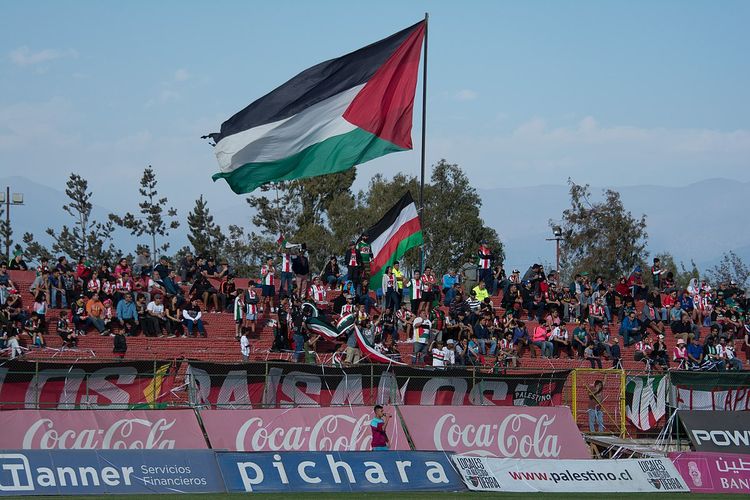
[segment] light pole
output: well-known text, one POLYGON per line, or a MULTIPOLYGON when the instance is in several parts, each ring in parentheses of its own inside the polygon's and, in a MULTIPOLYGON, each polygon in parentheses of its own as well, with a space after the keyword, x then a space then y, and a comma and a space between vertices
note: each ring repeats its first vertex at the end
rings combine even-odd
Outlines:
POLYGON ((11 199, 10 187, 7 185, 5 193, 0 192, 0 204, 5 203, 6 207, 5 208, 6 218, 5 251, 6 259, 10 261, 10 232, 11 228, 10 223, 10 205, 23 205, 23 193, 13 193, 12 197, 11 199))
POLYGON ((552 226, 554 238, 547 238, 546 241, 556 241, 556 272, 559 280, 559 275, 560 271, 559 267, 560 261, 560 241, 563 239, 562 234, 562 228, 557 225, 552 226))

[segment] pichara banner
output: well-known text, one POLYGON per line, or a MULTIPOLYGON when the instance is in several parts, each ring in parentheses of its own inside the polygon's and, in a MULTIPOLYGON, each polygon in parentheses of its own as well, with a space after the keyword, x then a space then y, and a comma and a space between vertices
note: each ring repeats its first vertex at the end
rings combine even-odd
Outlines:
MULTIPOLYGON (((372 407, 359 406, 326 408, 314 407, 303 407, 284 409, 236 410, 204 410, 200 412, 204 427, 213 448, 235 451, 249 451, 253 452, 268 451, 367 451, 371 449, 372 434, 370 424, 374 416, 372 407)), ((385 409, 392 416, 386 429, 391 450, 410 450, 401 423, 392 408, 385 409)))
POLYGON ((193 410, 79 410, 75 411, 57 410, 14 410, 0 412, 0 449, 206 449, 207 445, 193 410))
POLYGON ((560 371, 540 374, 508 375, 474 374, 461 369, 436 370, 394 366, 365 365, 345 368, 283 363, 251 363, 236 365, 190 362, 189 369, 190 398, 193 404, 219 408, 282 408, 296 406, 332 406, 388 404, 414 405, 558 406, 562 401, 562 393, 569 371, 560 371))
POLYGON ((673 406, 680 410, 745 411, 750 410, 750 372, 746 371, 736 372, 705 372, 673 371, 669 374, 671 399, 673 406))
POLYGON ((750 454, 750 414, 742 411, 679 411, 678 416, 684 427, 695 450, 703 452, 736 453, 743 453, 750 454))
POLYGON ((728 453, 681 452, 673 452, 668 455, 673 462, 693 493, 728 493, 749 495, 750 491, 750 455, 744 455, 728 453))
POLYGON ((480 456, 551 459, 577 459, 590 458, 590 452, 567 407, 544 408, 540 407, 430 407, 404 406, 398 409, 404 419, 411 438, 417 450, 441 450, 480 456))
POLYGON ((614 460, 544 460, 506 459, 453 455, 452 459, 467 487, 474 491, 483 491, 573 493, 644 492, 648 493, 671 492, 689 492, 688 487, 670 460, 665 458, 614 460))
POLYGON ((174 385, 176 367, 169 361, 138 361, 111 363, 44 363, 11 360, 5 363, 0 369, 0 410, 29 409, 122 409, 159 407, 167 398, 174 385))
POLYGON ((217 459, 228 492, 276 493, 398 491, 453 491, 466 490, 461 480, 454 470, 448 455, 434 452, 388 451, 369 452, 328 452, 250 453, 217 453, 217 459))
POLYGON ((179 493, 216 493, 225 491, 214 453, 206 450, 39 450, 0 450, 0 495, 77 495, 179 493))

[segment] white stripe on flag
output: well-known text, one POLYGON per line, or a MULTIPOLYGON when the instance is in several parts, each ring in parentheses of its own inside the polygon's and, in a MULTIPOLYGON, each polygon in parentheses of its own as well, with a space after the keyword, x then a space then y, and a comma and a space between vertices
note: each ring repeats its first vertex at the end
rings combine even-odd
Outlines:
POLYGON ((411 220, 417 217, 417 209, 415 204, 411 203, 402 209, 402 210, 396 219, 393 225, 376 238, 371 244, 371 249, 373 253, 373 260, 376 259, 380 252, 387 243, 395 234, 399 228, 411 220))
POLYGON ((294 116, 275 122, 258 126, 223 138, 214 148, 221 172, 230 172, 248 163, 260 163, 281 160, 332 137, 345 134, 358 127, 346 121, 342 116, 364 85, 360 85, 347 90, 307 108, 294 116))

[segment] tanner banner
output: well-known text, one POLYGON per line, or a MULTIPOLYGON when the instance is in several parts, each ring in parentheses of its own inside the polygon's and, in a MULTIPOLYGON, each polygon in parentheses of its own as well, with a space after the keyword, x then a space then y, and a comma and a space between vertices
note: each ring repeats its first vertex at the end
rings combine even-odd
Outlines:
POLYGON ((704 410, 745 411, 750 410, 750 372, 746 371, 738 372, 704 372, 674 371, 669 375, 671 385, 670 392, 673 404, 679 410, 704 410))
POLYGON ((13 410, 0 413, 0 449, 206 449, 207 445, 193 410, 87 410, 71 411, 49 410, 13 410))
POLYGON ((19 361, 8 361, 0 369, 0 408, 4 410, 25 409, 77 409, 82 408, 101 409, 120 409, 156 407, 165 400, 173 386, 176 369, 169 361, 142 361, 111 363, 42 363, 19 361))
POLYGON ((668 455, 693 493, 734 493, 747 495, 750 491, 750 455, 743 455, 727 453, 682 452, 673 452, 668 455))
POLYGON ((226 365, 211 363, 190 362, 188 373, 190 399, 193 404, 218 408, 283 408, 297 406, 335 406, 387 404, 410 405, 445 405, 532 406, 556 406, 562 403, 562 391, 570 371, 560 371, 540 374, 508 375, 473 374, 462 369, 434 370, 395 366, 364 365, 345 368, 314 365, 297 365, 285 363, 250 363, 238 365, 226 365))
POLYGON ((421 450, 451 451, 456 453, 491 457, 555 459, 575 459, 590 458, 590 452, 567 407, 546 408, 532 407, 453 407, 449 408, 404 406, 399 408, 416 449, 421 450))
POLYGON ((743 453, 750 454, 750 414, 742 411, 679 411, 678 416, 684 427, 695 450, 704 452, 735 453, 743 453))
POLYGON ((596 492, 689 492, 688 487, 670 460, 665 458, 614 460, 527 460, 474 457, 455 455, 451 458, 469 490, 482 491, 573 493, 596 492))
MULTIPOLYGON (((212 448, 239 451, 259 452, 264 451, 370 451, 372 436, 369 424, 374 417, 372 408, 360 406, 323 408, 317 407, 303 407, 283 409, 241 410, 203 410, 200 414, 212 448)), ((390 450, 410 450, 409 445, 398 417, 394 414, 386 430, 390 441, 390 450)), ((387 413, 391 413, 391 408, 386 408, 387 413)))

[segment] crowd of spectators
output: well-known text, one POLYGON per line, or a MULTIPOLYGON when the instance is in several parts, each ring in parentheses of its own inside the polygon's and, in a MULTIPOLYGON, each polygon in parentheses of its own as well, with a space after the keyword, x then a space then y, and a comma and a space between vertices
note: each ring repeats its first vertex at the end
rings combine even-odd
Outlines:
MULTIPOLYGON (((164 256, 154 263, 148 250, 141 251, 131 264, 125 257, 112 267, 107 263, 94 266, 83 258, 71 265, 64 256, 51 263, 42 259, 26 297, 9 278, 8 269, 29 269, 20 254, 0 266, 0 306, 4 345, 16 356, 19 335, 27 335, 32 346, 43 347, 47 309, 64 309, 69 313, 59 315, 57 330, 66 347, 73 347, 91 331, 103 336, 187 337, 206 334, 202 315, 223 312, 233 314, 243 357, 249 359, 250 343, 260 324, 274 327, 274 350, 293 349, 297 361, 314 361, 319 338, 307 331, 305 301, 332 321, 351 313, 368 342, 386 357, 436 366, 489 366, 496 371, 521 365, 524 356, 583 360, 592 367, 622 366, 623 348, 635 346, 634 353, 650 369, 677 367, 687 369, 743 369, 736 349, 750 355, 748 297, 732 281, 713 287, 694 278, 685 289, 675 285, 674 274, 662 270, 657 258, 645 274, 640 266, 614 283, 582 271, 565 284, 557 274, 535 263, 522 274, 517 268, 507 275, 501 266, 493 265, 494 257, 485 241, 480 244, 472 277, 450 268, 441 278, 428 266, 422 271, 406 272, 397 261, 373 284, 370 279, 372 252, 365 236, 351 243, 342 258, 331 256, 319 273, 312 273, 305 245, 279 244, 277 256, 269 256, 246 288, 238 288, 228 261, 186 254, 174 265, 164 256), (677 347, 667 353, 665 335, 676 337, 677 347), (708 327, 711 332, 701 339, 701 327, 708 327), (24 297, 33 304, 24 307, 24 297)), ((340 352, 342 364, 357 363, 362 355, 352 330, 338 346, 326 346, 340 352)))

